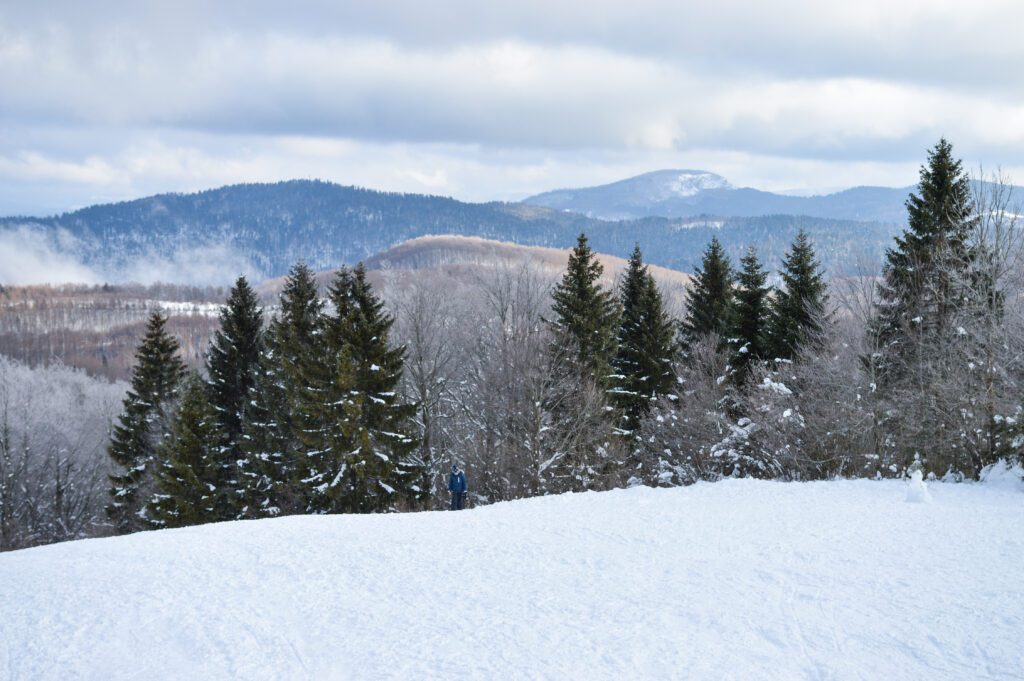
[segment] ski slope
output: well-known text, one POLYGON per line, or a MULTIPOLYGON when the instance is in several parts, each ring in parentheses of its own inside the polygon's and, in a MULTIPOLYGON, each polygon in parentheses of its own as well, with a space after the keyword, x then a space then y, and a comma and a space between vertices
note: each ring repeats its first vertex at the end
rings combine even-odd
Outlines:
POLYGON ((930 483, 925 503, 909 503, 907 483, 863 481, 792 483, 729 480, 679 489, 635 489, 533 499, 456 513, 302 517, 231 523, 56 545, 0 555, 0 679, 639 679, 1024 679, 1024 492, 1019 485, 930 483))

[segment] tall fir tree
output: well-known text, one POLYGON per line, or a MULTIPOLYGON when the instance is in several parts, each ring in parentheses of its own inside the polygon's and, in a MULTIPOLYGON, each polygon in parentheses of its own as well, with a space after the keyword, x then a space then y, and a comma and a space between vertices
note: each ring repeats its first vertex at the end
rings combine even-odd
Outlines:
POLYGON ((279 313, 270 324, 265 339, 266 346, 245 418, 242 446, 245 463, 240 473, 245 483, 241 503, 246 517, 304 512, 308 504, 304 495, 302 478, 296 464, 303 447, 298 438, 297 425, 305 419, 301 409, 307 406, 309 389, 324 382, 323 374, 329 371, 325 356, 323 305, 319 297, 314 272, 300 261, 290 270, 280 297, 279 313))
POLYGON ((172 418, 168 435, 159 448, 154 470, 156 489, 149 502, 149 516, 151 524, 156 527, 180 527, 229 519, 233 516, 233 489, 225 487, 226 468, 233 468, 232 463, 224 460, 219 439, 219 417, 208 397, 206 386, 198 375, 192 374, 186 381, 179 407, 172 418))
POLYGON ((569 257, 566 272, 552 293, 553 302, 554 326, 561 337, 573 343, 576 349, 576 360, 578 368, 602 385, 609 384, 612 371, 612 362, 616 354, 616 339, 620 312, 613 292, 603 289, 599 283, 604 268, 588 245, 586 234, 580 233, 576 246, 569 257))
POLYGON ((641 418, 647 414, 653 401, 671 391, 676 380, 672 365, 675 355, 674 331, 672 322, 664 308, 664 302, 655 282, 643 261, 639 245, 636 245, 621 283, 619 295, 622 312, 617 342, 618 350, 613 364, 615 372, 610 392, 616 405, 622 413, 621 430, 632 433, 638 426, 641 418))
POLYGON ((342 267, 328 293, 335 311, 327 323, 327 342, 329 354, 351 363, 351 378, 341 368, 339 388, 347 392, 358 417, 354 436, 361 444, 352 455, 348 469, 350 490, 346 511, 382 511, 392 509, 399 502, 416 503, 426 492, 423 469, 413 456, 416 446, 411 418, 416 414, 416 405, 405 402, 398 391, 405 362, 405 348, 391 344, 391 334, 394 318, 384 310, 384 305, 367 281, 365 269, 360 263, 352 271, 342 267))
POLYGON ((153 468, 157 450, 163 439, 169 415, 186 368, 179 357, 179 342, 166 331, 166 317, 155 311, 149 318, 144 337, 136 351, 129 389, 124 400, 119 422, 114 428, 108 453, 119 472, 109 475, 112 485, 109 491, 111 499, 105 511, 119 534, 146 528, 148 524, 145 505, 153 487, 153 468))
POLYGON ((713 237, 702 258, 702 263, 696 272, 686 295, 686 315, 681 325, 681 339, 684 350, 692 344, 711 334, 718 334, 723 341, 730 327, 732 311, 734 276, 729 259, 717 238, 713 237))
POLYGON ((226 498, 234 501, 235 511, 228 512, 236 515, 244 496, 240 475, 245 462, 240 443, 245 414, 260 368, 260 357, 263 351, 263 318, 257 295, 244 276, 240 276, 231 291, 225 306, 220 313, 220 326, 211 342, 206 361, 208 380, 209 401, 216 415, 216 436, 221 460, 227 465, 219 467, 225 478, 218 483, 218 487, 230 491, 226 498))
POLYGON ((731 362, 737 377, 742 379, 747 375, 751 362, 765 359, 767 354, 770 288, 766 284, 767 276, 757 256, 755 247, 751 246, 741 260, 741 268, 738 274, 734 300, 734 306, 728 336, 733 346, 734 352, 731 362))
POLYGON ((970 236, 976 222, 969 179, 959 160, 954 158, 951 144, 944 138, 929 152, 927 163, 921 167, 918 193, 911 194, 907 202, 908 227, 887 252, 876 317, 869 331, 877 341, 879 351, 873 359, 879 378, 885 380, 896 378, 908 366, 914 363, 917 352, 930 340, 948 335, 951 317, 963 303, 965 284, 971 281, 973 254, 970 244, 970 236))
POLYGON ((828 319, 828 307, 827 285, 807 233, 801 229, 783 261, 783 268, 780 273, 782 284, 772 301, 769 329, 769 350, 772 358, 791 359, 797 356, 802 349, 813 347, 821 342, 825 324, 828 319))

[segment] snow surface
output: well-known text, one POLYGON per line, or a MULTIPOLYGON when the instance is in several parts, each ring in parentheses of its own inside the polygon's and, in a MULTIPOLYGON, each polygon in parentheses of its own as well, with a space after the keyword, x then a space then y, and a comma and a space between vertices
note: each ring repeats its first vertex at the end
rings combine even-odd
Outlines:
POLYGON ((1024 488, 1017 484, 929 484, 931 504, 907 503, 906 483, 895 481, 780 483, 734 480, 674 489, 643 488, 542 498, 465 511, 381 516, 294 517, 223 524, 56 545, 0 555, 0 678, 17 679, 607 679, 666 678, 731 679, 1008 679, 1024 674, 1024 488))

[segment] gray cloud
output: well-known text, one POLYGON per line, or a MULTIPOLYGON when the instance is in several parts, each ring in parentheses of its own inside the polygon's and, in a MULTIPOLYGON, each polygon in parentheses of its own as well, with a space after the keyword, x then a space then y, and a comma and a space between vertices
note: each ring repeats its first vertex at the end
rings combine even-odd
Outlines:
POLYGON ((15 95, 0 103, 0 212, 43 212, 138 192, 200 188, 221 182, 313 176, 369 186, 453 194, 462 198, 507 198, 566 184, 596 182, 659 166, 695 166, 727 174, 734 182, 769 187, 911 182, 924 150, 942 134, 951 137, 967 161, 1017 168, 1024 165, 1024 46, 1014 34, 1024 18, 1020 2, 953 3, 942 0, 835 4, 803 1, 706 3, 651 0, 629 4, 599 1, 478 3, 464 2, 307 2, 296 6, 270 2, 84 3, 59 1, 0 8, 0 88, 15 95))

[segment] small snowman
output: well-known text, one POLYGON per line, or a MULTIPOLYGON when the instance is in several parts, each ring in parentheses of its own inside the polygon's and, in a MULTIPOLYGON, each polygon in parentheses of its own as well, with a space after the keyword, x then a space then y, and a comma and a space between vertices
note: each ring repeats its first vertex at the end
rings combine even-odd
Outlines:
POLYGON ((907 469, 908 484, 907 488, 906 501, 913 503, 926 503, 932 500, 923 479, 924 475, 923 464, 921 463, 919 454, 915 454, 914 462, 907 469))

